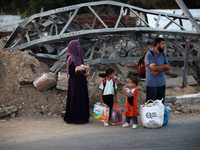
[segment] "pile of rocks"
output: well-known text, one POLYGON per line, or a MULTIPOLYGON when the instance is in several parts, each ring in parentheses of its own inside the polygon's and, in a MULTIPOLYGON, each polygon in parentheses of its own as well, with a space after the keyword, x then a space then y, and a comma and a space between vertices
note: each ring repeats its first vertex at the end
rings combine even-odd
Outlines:
MULTIPOLYGON (((0 58, 1 56, 0 65, 0 82, 3 84, 0 84, 0 118, 2 119, 6 117, 10 118, 19 117, 45 117, 60 116, 63 110, 65 110, 66 103, 67 89, 59 89, 54 86, 46 90, 41 91, 33 86, 33 81, 40 76, 45 73, 49 73, 49 69, 52 65, 52 62, 45 60, 40 60, 30 55, 25 51, 24 52, 18 51, 13 52, 0 52, 0 58)), ((124 85, 128 85, 128 77, 124 77, 124 76, 121 72, 127 73, 125 74, 129 76, 133 75, 137 75, 137 70, 135 66, 133 68, 117 65, 119 66, 113 65, 101 65, 91 68, 91 73, 95 73, 91 77, 90 83, 88 84, 88 88, 90 100, 91 110, 93 105, 100 100, 100 95, 99 86, 103 78, 98 77, 98 72, 104 72, 107 67, 113 67, 116 71, 116 77, 115 77, 118 88, 118 104, 124 113, 126 97, 122 92, 122 88, 124 85), (122 70, 126 68, 126 71, 122 70), (136 72, 136 74, 132 73, 136 72)), ((197 110, 191 110, 189 105, 178 104, 174 105, 166 103, 171 113, 184 112, 184 113, 193 112, 200 112, 197 110)), ((138 107, 145 102, 145 82, 140 80, 138 87, 139 91, 138 100, 138 107)), ((188 94, 196 92, 192 90, 185 90, 179 89, 176 94, 177 87, 173 86, 175 87, 170 87, 171 91, 167 91, 166 95, 171 95, 168 93, 175 93, 171 96, 176 96, 177 93, 188 94)))
POLYGON ((199 102, 196 102, 193 104, 177 103, 174 104, 170 103, 165 103, 165 104, 167 107, 169 111, 169 113, 174 114, 172 113, 176 114, 183 113, 187 114, 192 113, 200 113, 199 102))

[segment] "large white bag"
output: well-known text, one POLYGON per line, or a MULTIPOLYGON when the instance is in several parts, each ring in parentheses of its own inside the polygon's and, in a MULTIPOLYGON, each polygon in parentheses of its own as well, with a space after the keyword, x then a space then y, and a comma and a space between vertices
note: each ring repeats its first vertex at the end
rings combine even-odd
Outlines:
POLYGON ((152 101, 154 100, 150 100, 148 101, 144 104, 140 106, 140 114, 142 123, 144 127, 149 128, 158 128, 162 126, 163 125, 164 115, 164 107, 162 103, 162 100, 158 100, 152 101), (153 103, 150 103, 151 102, 153 103))

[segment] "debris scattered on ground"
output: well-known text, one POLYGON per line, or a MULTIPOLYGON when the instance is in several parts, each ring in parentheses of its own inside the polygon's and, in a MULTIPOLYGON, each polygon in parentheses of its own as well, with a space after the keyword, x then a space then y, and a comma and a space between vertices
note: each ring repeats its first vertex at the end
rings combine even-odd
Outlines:
MULTIPOLYGON (((19 117, 45 117, 60 116, 65 109, 67 92, 66 88, 62 89, 57 88, 57 85, 54 86, 46 90, 40 91, 33 85, 33 81, 44 74, 49 72, 49 68, 52 66, 52 62, 48 60, 42 59, 38 59, 32 56, 25 51, 14 51, 12 52, 0 52, 0 83, 1 81, 0 90, 0 114, 1 120, 5 120, 10 118, 19 117), (4 110, 7 110, 7 113, 4 113, 4 110)), ((103 79, 98 77, 98 73, 106 71, 106 67, 116 67, 116 65, 100 65, 90 69, 93 74, 93 79, 92 75, 88 78, 92 78, 88 86, 91 108, 96 101, 100 101, 100 93, 98 88, 100 84, 103 79)), ((120 74, 123 70, 118 71, 118 68, 114 68, 116 71, 116 81, 118 88, 118 104, 124 113, 125 106, 125 102, 126 98, 121 89, 126 83, 128 86, 128 78, 120 74)), ((196 104, 177 104, 166 104, 172 114, 179 113, 199 113, 199 107, 195 107, 196 104)), ((196 89, 189 86, 183 89, 179 87, 176 86, 167 88, 166 92, 166 96, 173 96, 180 95, 197 93, 196 89)), ((145 82, 140 80, 138 87, 139 91, 138 100, 138 106, 145 102, 145 82)), ((131 69, 130 66, 125 70, 130 70, 129 73, 131 76, 130 72, 137 72, 137 70, 131 69)), ((63 71, 62 73, 64 77, 59 77, 64 79, 65 72, 63 71)), ((121 69, 125 68, 125 66, 122 66, 121 69)), ((199 106, 200 103, 197 104, 199 106)))

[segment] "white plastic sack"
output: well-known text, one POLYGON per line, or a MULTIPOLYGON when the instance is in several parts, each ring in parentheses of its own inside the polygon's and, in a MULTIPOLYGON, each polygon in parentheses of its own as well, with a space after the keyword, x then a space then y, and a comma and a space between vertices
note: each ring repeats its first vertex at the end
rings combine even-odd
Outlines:
POLYGON ((150 101, 146 102, 145 104, 140 106, 140 114, 142 123, 144 127, 149 128, 158 128, 162 126, 163 125, 164 115, 164 107, 162 103, 162 100, 155 100, 157 101, 152 101, 154 103, 149 103, 150 101))

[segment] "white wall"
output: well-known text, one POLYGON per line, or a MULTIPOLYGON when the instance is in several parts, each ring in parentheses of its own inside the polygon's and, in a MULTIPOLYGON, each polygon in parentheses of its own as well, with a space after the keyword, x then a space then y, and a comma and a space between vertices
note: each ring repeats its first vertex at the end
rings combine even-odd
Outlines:
POLYGON ((0 31, 3 31, 1 32, 6 31, 13 31, 13 28, 15 28, 17 24, 23 21, 24 20, 20 19, 20 16, 14 15, 0 15, 0 31))
MULTIPOLYGON (((189 20, 182 20, 183 26, 186 30, 192 31, 196 31, 196 30, 193 26, 189 20)), ((166 13, 174 14, 183 15, 183 11, 180 9, 172 9, 170 10, 156 10, 154 11, 158 11, 166 13)), ((162 28, 170 22, 170 20, 165 17, 161 17, 159 24, 159 27, 157 28, 162 28)), ((200 18, 200 9, 191 9, 189 10, 193 17, 197 17, 200 18)), ((152 27, 155 27, 156 22, 154 18, 156 17, 152 15, 148 15, 149 23, 152 27)), ((169 25, 171 26, 166 29, 180 30, 180 27, 179 27, 173 23, 174 24, 169 25)), ((174 21, 177 22, 179 25, 179 20, 178 19, 174 21)))
MULTIPOLYGON (((183 13, 184 12, 180 9, 174 9, 168 10, 170 9, 165 9, 155 10, 155 9, 151 11, 157 11, 166 13, 182 15, 183 13)), ((147 15, 148 21, 151 27, 155 28, 156 22, 156 18, 157 20, 158 16, 152 15, 147 15)), ((162 29, 171 21, 165 17, 161 17, 159 22, 159 26, 158 28, 162 29)), ((192 31, 196 31, 196 30, 192 25, 190 21, 188 21, 184 20, 183 23, 183 27, 187 30, 192 31)), ((193 17, 197 17, 200 18, 200 9, 189 9, 189 10, 193 17)), ((173 24, 169 25, 171 26, 166 29, 180 30, 180 27, 179 27, 173 23, 173 24)), ((178 19, 174 21, 177 22, 179 25, 179 20, 178 19)), ((131 16, 136 16, 133 14, 131 14, 131 16)), ((172 17, 171 19, 173 19, 172 17)), ((143 24, 144 26, 144 23, 143 24)))

